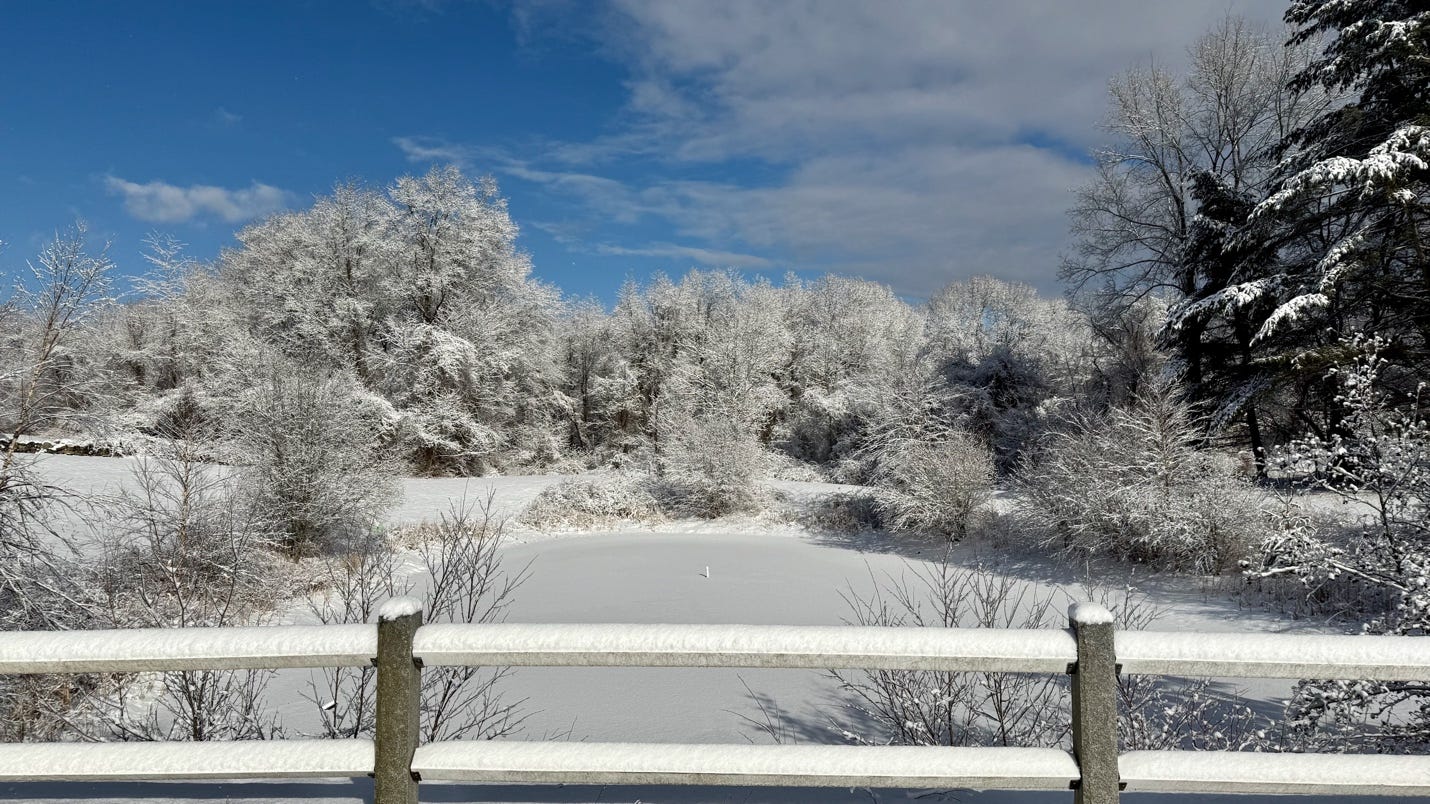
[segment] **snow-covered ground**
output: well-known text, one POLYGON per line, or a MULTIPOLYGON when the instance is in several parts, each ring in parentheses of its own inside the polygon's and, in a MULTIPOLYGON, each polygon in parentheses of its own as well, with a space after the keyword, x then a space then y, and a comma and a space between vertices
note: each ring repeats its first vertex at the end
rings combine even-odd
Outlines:
MULTIPOLYGON (((839 624, 850 612, 843 595, 867 593, 879 579, 908 574, 943 553, 939 544, 870 537, 822 536, 753 520, 737 523, 682 523, 610 533, 568 533, 555 536, 516 527, 502 557, 507 568, 530 567, 530 579, 519 589, 509 619, 516 622, 588 623, 595 622, 676 623, 839 624)), ((819 672, 787 670, 588 668, 521 668, 507 681, 507 695, 526 699, 530 715, 521 738, 538 739, 560 734, 575 740, 722 743, 765 739, 741 717, 759 717, 747 687, 777 705, 796 741, 839 742, 828 718, 842 711, 833 682, 819 672)), ((370 795, 370 782, 331 783, 0 784, 0 798, 34 801, 131 801, 172 796, 182 800, 271 801, 359 801, 370 795)), ((865 791, 787 791, 758 789, 504 786, 480 790, 464 785, 427 785, 423 800, 580 801, 870 801, 865 791)), ((1138 582, 1167 613, 1158 627, 1179 630, 1224 631, 1280 631, 1302 627, 1261 612, 1247 611, 1185 579, 1148 579, 1138 582)), ((464 495, 471 501, 491 493, 497 512, 514 514, 560 476, 409 480, 404 482, 405 500, 389 515, 395 524, 434 518, 464 495)), ((1021 587, 1067 600, 1080 597, 1082 576, 1075 568, 986 546, 963 545, 952 556, 959 565, 983 564, 1014 576, 1021 587)), ((130 471, 129 459, 50 456, 41 465, 46 478, 78 491, 116 490, 130 471)), ((270 690, 290 732, 303 730, 310 704, 298 698, 307 671, 284 671, 270 690)), ((1069 794, 960 793, 956 799, 985 802, 1066 801, 1069 794)), ((836 487, 784 481, 777 487, 794 497, 827 493, 836 487)), ((1270 706, 1287 686, 1274 682, 1251 685, 1251 694, 1270 706)), ((873 800, 911 800, 917 793, 879 791, 873 800)), ((1128 795, 1128 801, 1151 801, 1152 795, 1128 795)), ((1196 796, 1176 801, 1213 801, 1218 797, 1196 796)))

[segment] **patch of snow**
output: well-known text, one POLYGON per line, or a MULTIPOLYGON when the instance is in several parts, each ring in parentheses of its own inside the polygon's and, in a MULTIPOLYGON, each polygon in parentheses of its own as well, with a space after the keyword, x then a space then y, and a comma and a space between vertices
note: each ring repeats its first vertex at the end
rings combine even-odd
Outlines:
POLYGON ((1068 616, 1071 622, 1082 624, 1095 625, 1112 624, 1115 616, 1106 608, 1099 604, 1088 602, 1073 602, 1068 609, 1068 616))
POLYGON ((398 619, 403 617, 421 613, 424 607, 420 599, 408 596, 392 597, 382 603, 377 613, 379 621, 386 621, 398 619))

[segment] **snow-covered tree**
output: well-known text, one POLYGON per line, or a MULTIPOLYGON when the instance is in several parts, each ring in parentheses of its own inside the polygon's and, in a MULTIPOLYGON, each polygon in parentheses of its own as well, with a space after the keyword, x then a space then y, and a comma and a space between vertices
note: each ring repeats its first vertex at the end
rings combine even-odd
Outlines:
MULTIPOLYGON (((0 449, 0 630, 81 628, 95 621, 95 603, 67 534, 58 527, 63 517, 74 514, 80 501, 43 479, 30 460, 17 454, 21 437, 59 426, 71 426, 102 387, 76 349, 82 329, 108 305, 110 263, 104 253, 90 252, 82 225, 66 236, 57 235, 28 267, 28 273, 0 305, 0 449)), ((67 708, 66 702, 82 696, 92 679, 69 676, 37 676, 0 679, 0 734, 9 739, 54 737, 58 721, 49 715, 67 708)))
MULTIPOLYGON (((66 427, 68 422, 83 414, 102 388, 102 371, 91 363, 92 356, 77 348, 83 329, 111 305, 110 276, 113 266, 107 255, 107 245, 96 253, 88 245, 85 227, 81 223, 70 233, 55 236, 28 265, 0 310, 0 324, 7 326, 0 348, 0 430, 8 434, 28 435, 66 427)), ((8 438, 2 473, 12 466, 15 442, 8 438)))
MULTIPOLYGON (((1349 535, 1288 527, 1264 539, 1257 561, 1246 563, 1246 574, 1256 579, 1294 577, 1310 596, 1328 585, 1347 587, 1359 610, 1350 613, 1365 617, 1364 630, 1369 633, 1430 636, 1430 425, 1426 421, 1427 385, 1421 379, 1413 399, 1396 405, 1397 393, 1388 390, 1404 384, 1406 370, 1384 357, 1389 341, 1375 336, 1354 339, 1349 346, 1358 355, 1352 364, 1332 373, 1342 389, 1337 401, 1345 408, 1344 429, 1330 436, 1296 441, 1277 456, 1280 469, 1335 494, 1359 514, 1349 535)), ((1290 739, 1304 750, 1362 750, 1423 752, 1430 743, 1430 690, 1418 682, 1302 681, 1287 708, 1290 739)))
POLYGON ((828 276, 808 283, 791 278, 786 281, 785 325, 790 334, 787 364, 780 372, 780 381, 789 400, 776 425, 775 442, 797 459, 843 467, 838 474, 852 480, 862 479, 868 468, 858 456, 876 429, 902 416, 911 395, 916 396, 926 384, 926 364, 922 351, 925 321, 921 312, 902 301, 885 286, 864 280, 828 276))
POLYGON ((1129 71, 1111 82, 1112 107, 1108 127, 1115 144, 1098 154, 1098 176, 1080 191, 1071 213, 1076 246, 1063 264, 1063 273, 1076 290, 1089 292, 1096 303, 1118 309, 1150 295, 1160 295, 1173 305, 1161 338, 1172 354, 1194 401, 1215 400, 1222 409, 1206 423, 1219 429, 1243 421, 1256 456, 1265 458, 1258 399, 1284 379, 1249 356, 1258 312, 1231 288, 1246 284, 1268 261, 1225 248, 1244 223, 1254 200, 1269 189, 1277 176, 1277 150, 1284 138, 1324 110, 1328 95, 1306 85, 1290 85, 1291 79, 1308 64, 1313 52, 1304 41, 1283 47, 1278 35, 1229 16, 1192 45, 1188 72, 1180 77, 1156 65, 1129 71))
POLYGON ((1072 310, 1063 299, 1042 299, 1031 286, 985 277, 976 277, 968 281, 951 284, 934 295, 927 304, 926 355, 944 391, 950 415, 956 415, 964 426, 992 444, 1001 469, 1012 468, 1026 442, 1045 431, 1047 416, 1058 401, 1083 393, 1090 377, 1093 352, 1092 334, 1085 317, 1072 310))
POLYGON ((1260 495, 1223 459, 1197 449, 1201 429, 1175 383, 1164 380, 1143 390, 1131 406, 1114 408, 1106 414, 1078 413, 1064 427, 1047 435, 1039 450, 1019 469, 1020 506, 1029 523, 1044 533, 1044 544, 1082 555, 1104 555, 1159 567, 1215 573, 1236 565, 1253 546, 1265 518, 1260 511, 1260 495))
POLYGON ((530 262, 515 246, 517 231, 492 181, 471 182, 454 168, 440 168, 419 177, 403 177, 385 192, 345 184, 307 210, 280 214, 241 231, 239 248, 224 253, 218 271, 239 329, 292 360, 354 374, 365 388, 384 397, 403 417, 398 445, 423 472, 479 472, 503 459, 526 463, 550 462, 560 445, 550 432, 563 407, 552 329, 555 293, 529 279, 530 262))
POLYGON ((1425 88, 1430 81, 1430 20, 1417 4, 1394 1, 1361 3, 1309 0, 1293 3, 1285 18, 1294 28, 1290 46, 1307 50, 1325 43, 1323 52, 1310 58, 1289 80, 1290 91, 1330 100, 1283 135, 1272 179, 1260 188, 1212 188, 1207 194, 1209 205, 1221 206, 1208 255, 1225 278, 1185 309, 1185 316, 1220 324, 1235 334, 1239 375, 1222 404, 1233 415, 1250 400, 1267 397, 1266 388, 1283 389, 1281 436, 1286 439, 1308 430, 1323 438, 1340 428, 1334 386, 1323 382, 1325 370, 1343 361, 1342 342, 1354 332, 1371 331, 1394 337, 1404 363, 1424 373, 1430 361, 1430 279, 1425 271, 1430 221, 1430 136, 1425 127, 1430 101, 1425 88))

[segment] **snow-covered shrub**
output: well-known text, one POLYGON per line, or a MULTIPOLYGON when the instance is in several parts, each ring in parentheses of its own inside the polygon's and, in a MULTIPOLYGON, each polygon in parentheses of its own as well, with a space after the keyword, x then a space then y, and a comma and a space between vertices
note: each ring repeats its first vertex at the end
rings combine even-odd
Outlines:
POLYGON ((651 481, 643 476, 623 473, 571 480, 543 490, 519 516, 523 524, 542 529, 574 528, 587 529, 625 522, 655 522, 666 519, 661 503, 653 491, 651 481))
MULTIPOLYGON (((1365 633, 1430 636, 1430 428, 1423 408, 1428 388, 1421 382, 1411 398, 1398 400, 1386 390, 1408 374, 1380 355, 1389 344, 1375 337, 1352 339, 1351 347, 1360 354, 1351 367, 1336 372, 1342 388, 1336 401, 1346 411, 1341 430, 1323 438, 1309 438, 1293 444, 1276 459, 1282 471, 1299 474, 1362 514, 1346 537, 1303 529, 1274 535, 1263 543, 1259 561, 1245 568, 1252 579, 1295 577, 1310 597, 1331 589, 1357 602, 1349 614, 1363 618, 1365 633)), ((1430 743, 1430 692, 1419 682, 1333 681, 1302 681, 1288 706, 1288 727, 1293 744, 1305 750, 1361 750, 1423 752, 1430 743)))
POLYGON ((1046 437, 1037 456, 1025 462, 1018 474, 1022 514, 1047 545, 1086 555, 1104 555, 1163 568, 1215 573, 1236 565, 1258 540, 1266 524, 1262 497, 1226 460, 1197 448, 1200 431, 1176 384, 1162 380, 1144 389, 1130 406, 1113 408, 1106 416, 1082 415, 1073 417, 1065 428, 1046 437))
POLYGON ((373 528, 399 492, 394 477, 382 458, 381 439, 390 422, 385 416, 392 409, 382 400, 367 392, 348 375, 315 373, 275 360, 263 377, 237 404, 230 439, 243 466, 245 487, 261 515, 271 524, 286 549, 295 554, 324 550, 373 528))
MULTIPOLYGON (((383 534, 369 533, 318 558, 315 591, 307 600, 309 610, 318 623, 329 624, 372 623, 382 603, 393 598, 409 596, 414 590, 414 578, 401 572, 402 559, 383 534)), ((321 726, 320 736, 330 739, 371 738, 375 729, 375 666, 335 667, 312 671, 302 696, 312 703, 321 726)))
POLYGON ((669 499, 678 513, 703 518, 714 518, 733 513, 754 511, 761 506, 761 490, 756 481, 763 473, 766 455, 757 438, 740 418, 714 410, 685 410, 662 417, 660 450, 656 466, 662 495, 669 499))
MULTIPOLYGON (((430 580, 424 596, 425 621, 439 623, 492 623, 504 621, 517 589, 528 579, 528 565, 510 571, 502 566, 501 551, 504 538, 504 521, 494 515, 493 499, 490 495, 473 506, 463 499, 435 522, 419 525, 408 535, 416 538, 418 555, 430 580)), ((488 740, 506 736, 517 730, 525 717, 522 700, 512 700, 504 696, 501 683, 511 668, 466 666, 427 669, 423 674, 421 701, 423 741, 463 739, 488 740)))
POLYGON ((211 412, 206 409, 198 391, 193 384, 186 383, 173 392, 159 398, 154 417, 154 431, 161 437, 197 440, 212 437, 217 430, 211 412))
MULTIPOLYGON (((67 493, 41 480, 28 459, 16 457, 8 445, 0 445, 4 451, 0 466, 0 630, 64 630, 94 626, 94 601, 77 554, 56 525, 78 509, 67 493)), ((50 740, 67 731, 64 721, 70 707, 101 682, 96 676, 56 675, 31 675, 23 676, 0 676, 0 741, 50 740)))
MULTIPOLYGON (((1118 741, 1120 750, 1174 750, 1227 751, 1266 747, 1265 734, 1271 722, 1266 716, 1257 714, 1235 691, 1229 693, 1208 678, 1186 678, 1118 673, 1118 741)), ((1117 630, 1143 630, 1153 627, 1167 613, 1146 595, 1130 586, 1115 588, 1086 585, 1082 597, 1101 605, 1112 613, 1117 630)))
MULTIPOLYGON (((1395 591, 1371 582, 1356 573, 1335 570, 1332 565, 1356 539, 1357 530, 1339 510, 1328 510, 1311 494, 1293 494, 1282 499, 1272 513, 1269 531, 1242 565, 1245 581, 1244 594, 1258 605, 1275 607, 1295 617, 1370 617, 1393 606, 1395 591)), ((1283 464, 1281 458, 1273 453, 1271 465, 1283 464)))
POLYGON ((952 540, 965 536, 975 512, 988 500, 994 477, 994 467, 991 452, 979 439, 963 431, 951 429, 930 437, 891 438, 880 447, 872 480, 877 489, 876 502, 885 524, 895 530, 939 533, 952 540))
POLYGON ((819 496, 809 502, 801 513, 800 520, 809 530, 849 534, 873 532, 883 529, 883 520, 876 497, 872 493, 854 492, 850 493, 833 493, 819 496))

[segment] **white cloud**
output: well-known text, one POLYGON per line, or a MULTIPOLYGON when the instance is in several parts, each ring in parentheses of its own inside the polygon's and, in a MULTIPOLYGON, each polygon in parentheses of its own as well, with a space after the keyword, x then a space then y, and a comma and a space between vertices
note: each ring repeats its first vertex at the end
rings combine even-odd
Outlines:
POLYGON ((105 183, 109 192, 123 197, 125 210, 132 216, 141 220, 160 223, 180 223, 203 217, 216 217, 228 223, 237 223, 279 211, 287 205, 290 195, 281 189, 254 181, 248 188, 231 189, 208 185, 180 186, 161 181, 152 181, 142 184, 107 175, 105 183))
POLYGON ((738 0, 723 3, 617 0, 616 7, 628 24, 611 28, 620 38, 616 44, 634 68, 630 107, 681 140, 683 157, 697 159, 743 154, 798 159, 805 148, 858 147, 895 142, 1004 142, 1033 131, 1082 146, 1094 143, 1105 103, 1105 87, 1110 76, 1152 56, 1163 64, 1180 65, 1191 42, 1230 9, 1267 22, 1280 17, 1283 0, 1243 0, 1231 3, 1179 3, 1126 0, 1069 3, 956 1, 863 3, 816 0, 773 2, 738 0))
MULTIPOLYGON (((793 266, 856 273, 889 282, 901 293, 920 297, 953 280, 988 272, 1056 292, 1058 256, 1065 246, 1070 189, 1090 177, 1085 153, 1102 142, 1108 79, 1150 59, 1175 70, 1185 65, 1188 46, 1226 13, 1237 13, 1275 29, 1285 0, 1230 0, 1221 4, 1116 0, 988 3, 981 0, 891 0, 875 3, 840 0, 613 0, 606 24, 597 26, 600 47, 629 68, 626 107, 612 132, 588 141, 553 144, 497 170, 542 185, 552 196, 583 204, 601 242, 616 241, 600 222, 665 221, 682 247, 745 254, 793 266)), ((520 6, 531 30, 540 9, 529 2, 520 6)))
POLYGON ((409 162, 420 163, 449 163, 461 166, 468 166, 476 153, 476 149, 434 137, 399 136, 392 139, 393 144, 402 152, 409 162))

